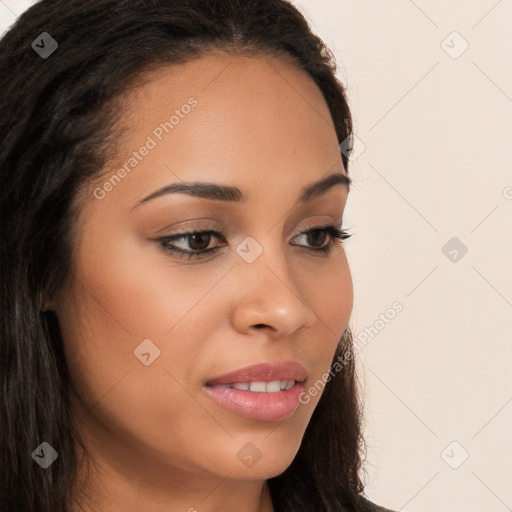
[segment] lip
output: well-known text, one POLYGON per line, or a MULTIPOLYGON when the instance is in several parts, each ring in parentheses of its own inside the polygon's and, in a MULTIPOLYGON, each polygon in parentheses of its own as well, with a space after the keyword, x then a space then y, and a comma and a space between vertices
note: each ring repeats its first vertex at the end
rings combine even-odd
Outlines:
POLYGON ((305 389, 304 382, 307 377, 307 370, 300 364, 295 362, 277 363, 266 362, 241 368, 207 381, 203 387, 207 394, 219 405, 247 418, 260 421, 277 421, 285 419, 295 413, 299 406, 299 396, 305 389), (253 381, 271 382, 276 380, 297 381, 290 389, 276 392, 257 392, 220 387, 218 386, 229 384, 253 381))
POLYGON ((299 396, 305 389, 304 384, 297 382, 290 389, 273 393, 267 392, 255 392, 239 390, 232 388, 223 388, 212 386, 205 386, 204 388, 207 393, 217 404, 230 410, 240 415, 254 420, 263 421, 280 421, 294 414, 300 405, 299 400, 299 396))
POLYGON ((206 386, 210 386, 236 383, 241 382, 260 381, 269 382, 277 380, 294 380, 298 382, 302 382, 306 379, 308 374, 304 366, 296 362, 286 362, 280 363, 264 362, 262 363, 246 366, 229 373, 210 379, 206 382, 206 386))

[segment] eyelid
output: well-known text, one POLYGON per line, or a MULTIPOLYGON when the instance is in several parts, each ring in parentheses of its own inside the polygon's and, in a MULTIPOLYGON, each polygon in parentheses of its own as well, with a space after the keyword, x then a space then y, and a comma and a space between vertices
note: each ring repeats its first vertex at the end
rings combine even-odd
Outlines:
MULTIPOLYGON (((209 225, 201 225, 185 226, 174 233, 160 237, 158 238, 168 239, 176 237, 191 235, 197 233, 214 232, 224 238, 226 237, 225 232, 215 224, 209 225)), ((333 227, 340 229, 342 228, 342 222, 337 222, 330 220, 324 221, 315 221, 298 230, 298 232, 291 236, 290 240, 315 229, 323 229, 333 227)))
POLYGON ((342 226, 342 222, 336 222, 332 220, 327 220, 329 221, 317 221, 307 225, 299 230, 299 234, 315 229, 322 229, 330 227, 340 228, 340 230, 342 226))
MULTIPOLYGON (((232 222, 227 223, 223 221, 223 228, 217 223, 209 219, 203 220, 209 224, 201 224, 202 220, 200 218, 191 220, 196 224, 187 224, 188 221, 179 222, 158 231, 157 234, 165 232, 168 228, 172 227, 175 231, 174 233, 167 235, 161 235, 164 237, 169 237, 180 234, 188 234, 192 232, 215 231, 222 232, 227 236, 226 234, 234 233, 237 230, 232 222)), ((312 221, 303 228, 302 228, 297 232, 301 234, 305 230, 312 229, 316 227, 333 226, 341 229, 343 223, 341 215, 338 220, 334 220, 332 216, 330 219, 317 221, 317 220, 312 221)))

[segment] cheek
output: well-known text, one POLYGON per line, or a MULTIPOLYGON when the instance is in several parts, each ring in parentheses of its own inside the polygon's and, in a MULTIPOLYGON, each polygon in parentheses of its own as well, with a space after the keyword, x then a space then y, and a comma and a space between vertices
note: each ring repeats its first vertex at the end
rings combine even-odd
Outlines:
MULTIPOLYGON (((343 248, 341 248, 342 253, 328 265, 314 274, 303 272, 302 283, 311 308, 316 314, 318 322, 314 331, 306 348, 308 360, 316 362, 311 367, 311 372, 305 390, 305 395, 302 400, 303 407, 305 414, 311 414, 321 397, 325 388, 325 384, 339 341, 349 322, 353 305, 353 284, 347 259, 343 248)), ((334 367, 333 372, 338 373, 334 367)))
MULTIPOLYGON (((147 432, 152 426, 172 424, 186 433, 200 425, 201 408, 194 409, 194 402, 186 391, 196 386, 203 369, 201 346, 212 332, 213 322, 221 320, 217 311, 220 295, 213 290, 225 272, 220 268, 199 278, 190 271, 180 271, 176 264, 170 264, 160 256, 150 261, 148 254, 155 251, 120 241, 98 245, 77 258, 78 272, 74 281, 73 300, 64 300, 59 315, 66 356, 72 380, 77 393, 88 408, 94 408, 94 415, 104 423, 117 425, 126 431, 147 432), (193 415, 196 419, 195 427, 182 420, 193 415), (137 348, 146 338, 152 341, 142 351, 137 348), (144 365, 141 359, 151 360, 149 365, 144 365), (149 358, 142 355, 149 352, 149 358)), ((170 442, 162 430, 162 445, 170 442)))
POLYGON ((353 285, 349 265, 343 248, 336 248, 339 252, 327 263, 323 265, 319 264, 316 269, 312 270, 304 268, 296 271, 309 306, 314 312, 318 320, 319 327, 335 338, 339 338, 348 324, 353 306, 353 285))
POLYGON ((128 336, 133 342, 147 338, 161 339, 170 335, 177 324, 186 321, 186 314, 195 307, 222 276, 222 269, 210 267, 208 272, 201 270, 199 266, 186 265, 168 256, 157 244, 122 234, 115 238, 115 234, 111 233, 107 241, 98 244, 99 236, 91 235, 84 245, 88 244, 89 250, 80 252, 77 266, 83 291, 82 295, 83 301, 91 309, 96 321, 95 327, 106 332, 118 332, 125 340, 128 336))

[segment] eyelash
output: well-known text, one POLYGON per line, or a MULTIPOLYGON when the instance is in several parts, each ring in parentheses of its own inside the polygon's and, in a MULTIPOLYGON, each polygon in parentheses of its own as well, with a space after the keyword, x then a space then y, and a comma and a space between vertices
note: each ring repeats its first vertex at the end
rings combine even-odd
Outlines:
MULTIPOLYGON (((186 229, 185 231, 174 235, 159 238, 156 240, 165 250, 176 254, 182 257, 188 255, 190 260, 193 257, 198 258, 206 256, 223 247, 214 247, 200 251, 187 251, 172 246, 170 243, 183 238, 188 239, 190 236, 200 234, 206 235, 207 234, 213 235, 218 238, 223 238, 222 234, 214 230, 192 230, 186 229)), ((341 243, 352 236, 345 230, 332 225, 309 228, 300 232, 297 236, 308 234, 314 232, 326 232, 331 238, 330 242, 325 246, 318 248, 306 248, 316 253, 321 252, 328 255, 337 239, 341 243)))

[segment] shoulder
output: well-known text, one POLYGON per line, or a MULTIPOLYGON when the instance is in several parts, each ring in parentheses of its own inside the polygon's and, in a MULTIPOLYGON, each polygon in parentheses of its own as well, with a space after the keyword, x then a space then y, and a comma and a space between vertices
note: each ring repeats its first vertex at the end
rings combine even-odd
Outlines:
POLYGON ((360 504, 363 508, 365 512, 396 512, 392 510, 378 505, 377 505, 366 498, 362 496, 360 496, 360 504))

